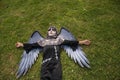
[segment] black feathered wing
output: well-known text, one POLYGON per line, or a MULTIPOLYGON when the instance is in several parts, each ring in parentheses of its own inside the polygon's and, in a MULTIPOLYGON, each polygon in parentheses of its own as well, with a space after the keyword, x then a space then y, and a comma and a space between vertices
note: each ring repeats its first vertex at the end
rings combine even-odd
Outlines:
MULTIPOLYGON (((37 48, 32 50, 28 53, 27 54, 25 50, 23 53, 22 58, 20 62, 18 71, 17 72, 17 78, 18 78, 23 75, 25 75, 29 68, 31 68, 31 67, 35 62, 38 56, 38 55, 42 49, 43 48, 37 48)), ((38 31, 35 31, 31 36, 28 42, 29 43, 35 43, 40 40, 43 40, 44 39, 40 34, 38 31)))
MULTIPOLYGON (((82 67, 85 67, 90 68, 88 59, 87 59, 85 54, 82 50, 80 46, 81 45, 76 45, 76 50, 73 50, 71 46, 66 45, 62 45, 62 46, 68 55, 70 57, 77 63, 82 67)), ((60 35, 59 33, 58 37, 64 39, 62 40, 76 41, 75 37, 66 29, 65 28, 61 28, 60 35)))

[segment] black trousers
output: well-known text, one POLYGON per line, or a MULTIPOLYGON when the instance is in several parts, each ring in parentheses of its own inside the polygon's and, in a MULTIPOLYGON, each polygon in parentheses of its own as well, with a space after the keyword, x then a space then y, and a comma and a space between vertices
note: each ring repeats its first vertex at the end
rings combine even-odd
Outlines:
POLYGON ((42 64, 41 71, 41 79, 39 80, 62 80, 62 69, 61 64, 59 60, 55 60, 53 59, 49 61, 42 64))

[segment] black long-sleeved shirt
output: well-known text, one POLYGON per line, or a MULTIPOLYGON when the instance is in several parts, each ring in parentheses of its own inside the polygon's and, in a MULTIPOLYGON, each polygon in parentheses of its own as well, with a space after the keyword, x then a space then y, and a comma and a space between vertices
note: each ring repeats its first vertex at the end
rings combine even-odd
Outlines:
MULTIPOLYGON (((60 53, 61 45, 65 45, 69 46, 74 50, 76 50, 78 43, 78 41, 71 41, 67 40, 63 41, 60 45, 47 45, 43 47, 41 46, 37 43, 31 43, 33 44, 28 43, 24 43, 24 47, 23 47, 26 51, 28 54, 30 50, 31 52, 32 49, 39 48, 43 48, 43 60, 50 58, 55 58, 57 56, 59 58, 60 58, 60 53)), ((59 59, 59 60, 60 60, 61 59, 59 59)))
MULTIPOLYGON (((33 49, 38 48, 44 48, 37 43, 24 43, 23 45, 25 46, 23 48, 28 52, 33 49)), ((78 45, 78 41, 73 41, 65 40, 64 42, 59 45, 67 45, 73 48, 73 49, 78 45)))

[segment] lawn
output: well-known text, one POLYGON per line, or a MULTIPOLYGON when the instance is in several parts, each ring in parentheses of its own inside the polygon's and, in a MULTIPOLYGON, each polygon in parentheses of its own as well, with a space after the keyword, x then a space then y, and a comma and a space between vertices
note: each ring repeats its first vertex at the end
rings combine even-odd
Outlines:
MULTIPOLYGON (((81 45, 88 58, 90 62, 91 69, 82 68, 78 65, 73 62, 66 54, 63 50, 61 54, 61 58, 63 73, 63 80, 120 80, 120 1, 118 0, 0 0, 0 80, 17 80, 16 78, 16 74, 23 50, 24 49, 16 49, 15 44, 18 41, 23 42, 27 42, 29 38, 33 31, 38 30, 45 38, 47 29, 50 25, 55 25, 58 30, 59 31, 61 27, 64 27, 70 30, 78 40, 90 39, 93 43, 89 46, 87 46, 81 45)), ((21 77, 20 80, 39 80, 40 78, 40 70, 42 59, 42 54, 40 54, 36 62, 28 72, 25 76, 21 77)))

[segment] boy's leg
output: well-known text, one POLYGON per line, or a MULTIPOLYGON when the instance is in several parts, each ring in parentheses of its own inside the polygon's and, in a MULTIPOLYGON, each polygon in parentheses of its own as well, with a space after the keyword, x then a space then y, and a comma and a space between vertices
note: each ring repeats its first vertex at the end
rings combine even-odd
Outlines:
POLYGON ((52 80, 52 77, 50 71, 49 72, 47 64, 42 64, 41 71, 41 79, 39 80, 52 80))
POLYGON ((60 63, 58 62, 55 66, 55 68, 52 73, 52 80, 62 80, 62 68, 60 63))

